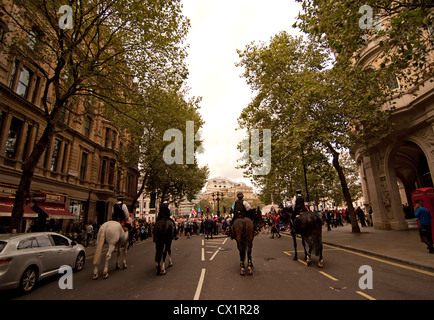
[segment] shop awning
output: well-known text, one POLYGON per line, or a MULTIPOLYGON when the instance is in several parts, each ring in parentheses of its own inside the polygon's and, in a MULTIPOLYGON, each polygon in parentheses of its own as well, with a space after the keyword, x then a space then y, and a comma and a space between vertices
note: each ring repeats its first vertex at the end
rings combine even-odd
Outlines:
MULTIPOLYGON (((0 217, 9 217, 11 216, 14 203, 14 199, 10 198, 6 198, 4 199, 0 198, 0 217)), ((23 217, 26 218, 37 218, 38 214, 27 205, 25 205, 24 208, 24 213, 23 217)))
POLYGON ((48 218, 53 219, 73 219, 75 218, 73 214, 68 210, 63 206, 65 205, 50 203, 37 203, 36 205, 48 215, 48 218))

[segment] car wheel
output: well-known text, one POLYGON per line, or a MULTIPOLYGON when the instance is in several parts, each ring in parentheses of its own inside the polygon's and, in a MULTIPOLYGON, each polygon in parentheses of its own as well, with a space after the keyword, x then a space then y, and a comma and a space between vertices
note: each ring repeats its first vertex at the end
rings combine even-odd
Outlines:
POLYGON ((77 257, 76 259, 75 266, 75 271, 80 271, 84 268, 85 262, 85 256, 84 252, 80 252, 77 257))
POLYGON ((26 269, 21 277, 19 288, 23 293, 28 293, 33 290, 37 282, 38 274, 37 268, 33 266, 31 266, 26 269))

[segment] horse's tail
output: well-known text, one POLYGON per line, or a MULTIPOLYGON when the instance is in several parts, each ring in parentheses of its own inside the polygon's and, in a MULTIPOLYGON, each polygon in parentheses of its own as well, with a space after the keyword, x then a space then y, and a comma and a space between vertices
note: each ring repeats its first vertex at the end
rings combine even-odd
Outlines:
POLYGON ((97 243, 95 251, 93 262, 94 265, 99 265, 101 258, 102 254, 102 250, 105 242, 105 237, 107 226, 108 224, 104 223, 99 230, 97 238, 97 243))
POLYGON ((315 256, 319 256, 320 254, 320 250, 322 243, 322 223, 316 223, 316 224, 311 236, 312 240, 313 249, 315 256))

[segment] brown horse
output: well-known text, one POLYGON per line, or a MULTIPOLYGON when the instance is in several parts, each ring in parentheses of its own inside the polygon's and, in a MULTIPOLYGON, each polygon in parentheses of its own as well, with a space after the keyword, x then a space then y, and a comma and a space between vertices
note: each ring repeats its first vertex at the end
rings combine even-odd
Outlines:
POLYGON ((171 246, 173 234, 173 230, 174 226, 172 221, 165 217, 160 219, 155 223, 154 230, 154 240, 156 247, 155 261, 157 265, 157 275, 165 275, 166 273, 165 263, 166 255, 168 256, 169 263, 168 267, 173 266, 171 255, 171 246))
POLYGON ((240 257, 240 274, 245 276, 246 272, 245 264, 246 254, 247 253, 248 264, 247 269, 247 274, 252 276, 253 272, 252 253, 253 239, 258 226, 260 226, 262 218, 259 208, 250 210, 245 217, 239 217, 233 222, 232 231, 232 236, 237 242, 237 246, 239 251, 240 257))

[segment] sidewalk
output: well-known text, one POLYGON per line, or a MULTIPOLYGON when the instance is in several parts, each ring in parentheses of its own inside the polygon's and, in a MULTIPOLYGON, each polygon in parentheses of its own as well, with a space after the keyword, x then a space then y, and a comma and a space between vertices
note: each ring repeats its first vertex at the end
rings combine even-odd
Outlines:
POLYGON ((394 260, 394 261, 407 264, 429 270, 434 272, 434 254, 429 254, 425 244, 420 241, 418 229, 412 229, 405 231, 383 230, 377 230, 372 227, 360 227, 361 232, 358 234, 351 233, 351 224, 344 225, 346 226, 334 228, 329 232, 325 226, 323 228, 323 243, 340 247, 380 257, 394 260))

